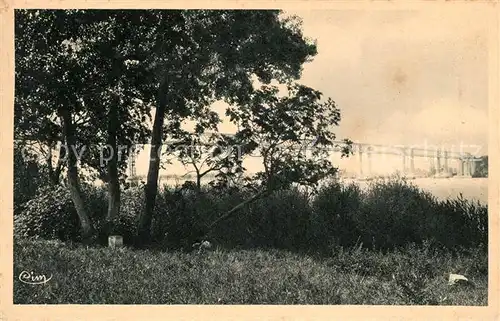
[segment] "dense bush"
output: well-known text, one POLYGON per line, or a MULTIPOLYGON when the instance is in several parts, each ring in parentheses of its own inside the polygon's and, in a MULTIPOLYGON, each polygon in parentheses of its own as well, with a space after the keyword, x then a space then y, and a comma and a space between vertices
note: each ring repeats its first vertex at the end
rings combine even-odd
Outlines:
MULTIPOLYGON (((231 247, 250 248, 250 247, 269 248, 276 248, 294 250, 298 250, 304 247, 308 242, 310 209, 308 197, 298 189, 292 188, 293 189, 282 191, 276 191, 266 198, 260 199, 238 212, 230 219, 222 223, 214 232, 218 240, 220 236, 224 243, 231 247)), ((218 208, 230 208, 237 204, 235 198, 240 201, 249 196, 235 194, 234 197, 223 199, 218 208)))
POLYGON ((432 239, 440 244, 449 248, 459 246, 470 248, 470 247, 487 246, 488 242, 488 208, 481 205, 478 201, 474 202, 466 199, 460 194, 459 198, 445 200, 435 204, 434 216, 428 218, 427 224, 422 236, 423 238, 432 239))
MULTIPOLYGON (((364 191, 356 184, 345 185, 335 182, 324 185, 314 197, 297 188, 273 193, 242 208, 227 220, 221 222, 208 236, 210 241, 219 247, 236 248, 275 248, 329 254, 336 246, 351 247, 357 244, 369 249, 388 250, 405 246, 411 243, 420 244, 427 240, 434 246, 456 249, 487 246, 488 236, 488 218, 487 207, 462 198, 440 202, 430 194, 401 179, 394 179, 387 181, 374 181, 364 191)), ((207 187, 199 191, 191 188, 167 187, 158 192, 152 226, 153 243, 164 249, 188 249, 207 232, 207 226, 221 215, 251 196, 248 191, 235 189, 223 190, 207 187)), ((79 240, 79 224, 77 214, 65 187, 43 189, 27 205, 20 215, 15 216, 15 235, 32 236, 52 239, 79 240)), ((133 187, 123 190, 121 212, 114 225, 112 232, 124 236, 125 243, 129 244, 136 232, 137 218, 144 205, 144 187, 133 187)), ((100 231, 106 211, 107 203, 106 189, 99 187, 85 186, 83 190, 91 218, 96 228, 100 231)), ((101 242, 106 242, 107 235, 101 234, 101 242)))
MULTIPOLYGON (((305 192, 298 189, 277 192, 246 206, 218 226, 210 235, 211 240, 220 246, 232 248, 277 248, 329 253, 334 246, 350 247, 359 244, 372 249, 391 249, 413 243, 420 244, 426 240, 437 246, 443 246, 455 249, 487 244, 487 207, 461 198, 455 200, 439 201, 430 194, 401 179, 372 182, 367 190, 363 191, 355 184, 343 185, 335 181, 325 186, 311 199, 305 192)), ((154 231, 170 249, 188 246, 202 234, 205 227, 219 216, 250 196, 242 191, 222 192, 206 188, 198 193, 190 190, 181 192, 172 188, 163 190, 159 195, 154 227, 154 231)))
POLYGON ((124 242, 127 245, 132 244, 137 231, 138 222, 137 220, 144 207, 144 186, 133 186, 135 187, 130 187, 122 191, 121 196, 120 216, 114 221, 113 227, 111 233, 123 236, 124 242))
POLYGON ((359 241, 366 247, 377 249, 391 249, 413 243, 420 244, 427 240, 431 242, 436 246, 444 246, 451 249, 457 249, 464 247, 486 246, 488 244, 487 235, 488 231, 487 224, 488 217, 487 206, 461 198, 451 200, 439 201, 431 194, 402 179, 393 179, 386 181, 381 180, 372 182, 366 190, 362 192, 355 186, 340 187, 333 185, 327 186, 325 191, 319 195, 315 202, 315 219, 321 228, 315 228, 315 232, 324 231, 317 238, 325 244, 332 243, 323 237, 336 238, 335 244, 347 246, 359 241))
POLYGON ((403 180, 391 180, 387 181, 376 181, 371 183, 364 196, 362 204, 357 212, 353 213, 355 224, 360 232, 361 241, 368 246, 376 248, 387 249, 402 246, 409 243, 423 241, 421 237, 420 231, 426 227, 428 217, 434 215, 433 206, 437 201, 430 193, 422 191, 403 180))
MULTIPOLYGON (((219 246, 231 248, 275 248, 298 249, 303 248, 308 242, 310 209, 308 196, 295 189, 284 191, 278 191, 267 197, 258 200, 242 208, 227 220, 222 222, 207 236, 219 246)), ((157 243, 169 248, 181 248, 190 247, 193 241, 198 241, 207 231, 207 226, 225 212, 249 198, 251 194, 242 190, 234 189, 221 191, 207 187, 198 192, 191 190, 180 190, 172 188, 165 188, 159 193, 153 223, 153 236, 157 243)))
MULTIPOLYGON (((22 211, 14 217, 14 227, 15 235, 19 237, 38 237, 46 239, 58 239, 64 241, 80 241, 81 236, 79 219, 71 199, 69 191, 67 187, 60 185, 41 188, 36 196, 26 203, 22 211)), ((107 209, 107 193, 104 188, 87 185, 83 185, 82 190, 85 200, 87 210, 94 227, 97 232, 99 243, 107 242, 107 235, 103 235, 103 225, 107 209)), ((110 232, 114 234, 123 235, 125 240, 130 240, 137 226, 134 214, 128 216, 130 206, 129 203, 134 201, 136 197, 127 197, 130 193, 124 193, 125 195, 123 204, 125 209, 120 217, 116 219, 110 232)))
MULTIPOLYGON (((40 189, 35 197, 26 203, 21 213, 14 218, 14 228, 16 236, 33 237, 39 237, 47 239, 54 239, 78 241, 80 238, 80 226, 78 217, 70 196, 68 188, 63 186, 51 186, 40 189)), ((95 227, 98 231, 106 210, 105 192, 99 188, 88 187, 83 189, 86 197, 85 202, 89 211, 89 215, 95 227)))
POLYGON ((209 193, 203 191, 197 192, 190 189, 183 189, 166 186, 159 192, 157 197, 154 215, 152 225, 152 232, 155 243, 167 248, 187 248, 203 234, 203 222, 215 216, 214 211, 214 205, 209 193))
POLYGON ((333 246, 337 245, 351 247, 358 242, 361 234, 354 220, 361 207, 363 199, 362 191, 358 185, 354 184, 343 185, 339 183, 333 182, 321 188, 318 194, 314 199, 312 203, 312 209, 310 237, 311 245, 320 250, 328 250, 333 246))

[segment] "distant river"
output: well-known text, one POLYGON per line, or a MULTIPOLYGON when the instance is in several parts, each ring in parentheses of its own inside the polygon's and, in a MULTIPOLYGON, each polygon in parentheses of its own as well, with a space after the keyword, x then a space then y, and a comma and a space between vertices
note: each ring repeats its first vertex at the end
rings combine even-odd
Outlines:
MULTIPOLYGON (((461 192, 463 197, 472 200, 477 200, 484 204, 488 204, 488 178, 441 178, 437 179, 429 178, 419 178, 408 181, 424 190, 428 191, 440 199, 453 198, 457 198, 461 192)), ((361 188, 366 188, 369 183, 365 181, 357 181, 361 188)))

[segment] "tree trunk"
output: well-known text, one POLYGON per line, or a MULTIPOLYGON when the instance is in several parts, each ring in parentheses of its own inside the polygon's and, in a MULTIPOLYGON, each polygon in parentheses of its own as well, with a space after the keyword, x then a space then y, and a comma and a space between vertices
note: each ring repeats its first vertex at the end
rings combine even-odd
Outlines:
POLYGON ((201 193, 201 181, 202 175, 201 177, 200 172, 198 168, 196 167, 195 166, 196 172, 196 191, 198 195, 201 193))
POLYGON ((48 167, 49 171, 49 177, 51 184, 55 186, 59 184, 60 182, 60 178, 61 172, 63 168, 64 163, 62 160, 63 157, 66 157, 64 153, 66 152, 61 143, 61 145, 59 149, 59 154, 56 167, 55 170, 52 165, 52 154, 51 149, 49 153, 49 158, 47 162, 48 167))
POLYGON ((68 150, 67 159, 67 178, 71 197, 80 221, 82 230, 82 238, 85 243, 91 241, 94 231, 92 224, 84 204, 79 186, 78 177, 77 159, 75 153, 76 146, 75 142, 74 131, 70 112, 64 108, 61 110, 64 134, 68 150))
POLYGON ((152 133, 150 157, 149 167, 145 191, 145 209, 139 219, 138 234, 137 245, 144 245, 150 243, 151 231, 151 226, 158 186, 158 182, 160 163, 160 156, 158 152, 161 148, 163 133, 163 127, 167 103, 166 98, 168 85, 164 80, 159 89, 158 102, 159 102, 155 112, 155 116, 152 133))
POLYGON ((108 209, 106 219, 106 225, 105 232, 106 234, 110 233, 112 221, 119 215, 120 207, 120 191, 118 171, 118 159, 117 136, 117 132, 119 124, 118 121, 118 101, 110 106, 110 112, 108 118, 108 146, 110 149, 110 159, 107 164, 109 178, 108 185, 108 209))

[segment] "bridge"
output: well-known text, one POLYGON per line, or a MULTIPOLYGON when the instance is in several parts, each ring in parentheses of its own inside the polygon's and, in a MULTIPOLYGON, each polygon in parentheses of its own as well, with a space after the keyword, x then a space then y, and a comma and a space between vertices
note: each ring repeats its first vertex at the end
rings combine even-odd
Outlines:
MULTIPOLYGON (((399 171, 401 175, 409 177, 417 177, 415 162, 417 158, 427 160, 427 176, 442 177, 450 176, 465 177, 470 177, 475 174, 476 167, 476 163, 482 160, 466 152, 460 152, 449 150, 442 148, 422 148, 413 146, 372 144, 367 143, 351 142, 351 149, 357 163, 356 177, 360 178, 374 176, 373 165, 373 157, 390 156, 399 158, 399 171)), ((345 148, 347 142, 341 141, 334 141, 333 146, 329 149, 333 155, 339 155, 345 148)), ((135 157, 129 157, 129 173, 130 177, 137 177, 136 172, 135 157)), ((304 141, 306 148, 313 148, 313 141, 304 141)), ((166 140, 165 145, 177 143, 179 141, 171 140, 166 140)), ((203 146, 215 146, 214 143, 206 142, 203 146)), ((233 136, 233 134, 220 134, 223 135, 233 136)), ((179 177, 186 175, 173 175, 179 177)), ((208 138, 211 134, 205 134, 208 138)))
MULTIPOLYGON (((399 145, 385 145, 361 143, 352 143, 353 151, 358 160, 358 174, 362 176, 366 174, 369 176, 372 174, 372 159, 373 155, 394 155, 400 157, 401 167, 401 171, 403 175, 415 175, 415 158, 425 158, 430 160, 429 165, 428 172, 438 175, 443 174, 450 173, 451 170, 450 161, 456 161, 457 176, 471 176, 475 173, 476 163, 482 160, 478 157, 473 157, 470 153, 462 152, 458 152, 436 148, 421 148, 399 145), (364 171, 364 162, 367 162, 367 172, 364 171)), ((340 152, 342 149, 342 142, 335 142, 339 146, 332 149, 333 152, 340 152)))

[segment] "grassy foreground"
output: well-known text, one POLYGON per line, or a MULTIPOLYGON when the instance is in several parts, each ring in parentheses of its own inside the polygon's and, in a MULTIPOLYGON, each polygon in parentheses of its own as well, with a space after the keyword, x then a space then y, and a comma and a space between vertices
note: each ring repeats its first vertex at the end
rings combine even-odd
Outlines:
POLYGON ((487 305, 487 273, 488 261, 486 251, 480 249, 459 254, 432 250, 427 246, 409 246, 402 250, 395 250, 384 254, 360 248, 345 250, 338 248, 329 257, 317 258, 281 250, 236 250, 230 251, 216 250, 202 253, 156 252, 146 250, 91 248, 51 241, 16 240, 14 244, 14 304, 251 304, 342 304, 399 305, 417 304, 444 305, 487 305), (19 275, 23 270, 53 278, 43 285, 26 284, 19 281, 19 275), (468 286, 458 285, 451 286, 447 284, 449 273, 465 274, 471 282, 468 286))

